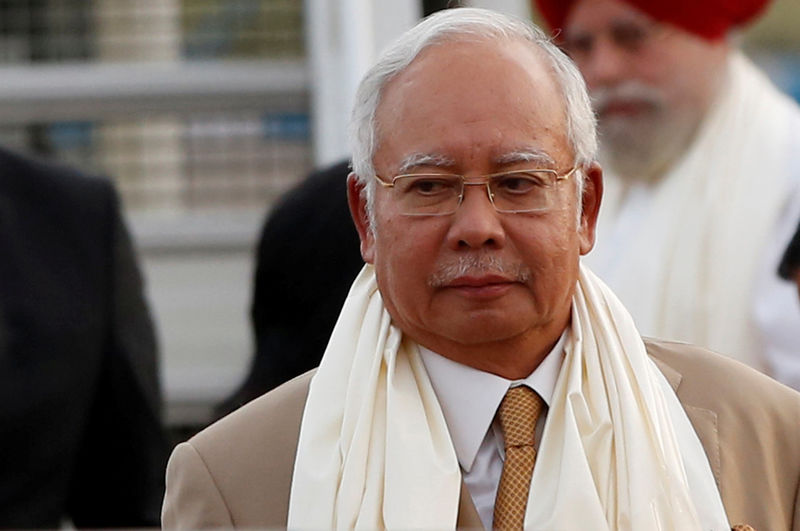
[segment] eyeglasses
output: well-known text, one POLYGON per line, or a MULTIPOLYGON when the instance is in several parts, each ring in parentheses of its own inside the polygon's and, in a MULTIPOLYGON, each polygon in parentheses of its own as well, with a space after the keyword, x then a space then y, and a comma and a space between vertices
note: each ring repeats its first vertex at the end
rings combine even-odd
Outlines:
POLYGON ((465 186, 486 186, 488 197, 496 211, 503 213, 524 213, 551 210, 557 203, 557 182, 569 178, 579 167, 575 166, 563 175, 552 169, 530 169, 510 171, 481 176, 478 180, 467 181, 463 175, 447 174, 405 174, 394 177, 389 183, 376 174, 375 178, 383 187, 393 188, 402 214, 412 216, 443 216, 455 213, 463 199, 465 186))

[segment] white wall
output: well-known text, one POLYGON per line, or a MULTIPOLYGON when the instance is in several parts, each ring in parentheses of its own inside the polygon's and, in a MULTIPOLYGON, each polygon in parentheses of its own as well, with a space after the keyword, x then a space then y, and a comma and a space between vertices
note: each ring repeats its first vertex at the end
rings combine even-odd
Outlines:
POLYGON ((312 92, 312 128, 315 165, 320 166, 335 162, 349 155, 346 131, 357 83, 385 45, 411 27, 421 18, 422 12, 420 0, 393 0, 385 2, 377 0, 305 0, 306 40, 312 92))

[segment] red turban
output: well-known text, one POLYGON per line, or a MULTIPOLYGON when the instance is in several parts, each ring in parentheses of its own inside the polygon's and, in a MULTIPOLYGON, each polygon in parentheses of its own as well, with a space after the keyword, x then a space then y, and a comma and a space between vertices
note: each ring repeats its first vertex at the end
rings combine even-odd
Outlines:
MULTIPOLYGON (((673 25, 709 40, 722 38, 730 28, 746 24, 762 11, 770 0, 622 0, 659 21, 673 25)), ((564 28, 564 23, 575 0, 534 0, 545 20, 553 30, 564 28)))

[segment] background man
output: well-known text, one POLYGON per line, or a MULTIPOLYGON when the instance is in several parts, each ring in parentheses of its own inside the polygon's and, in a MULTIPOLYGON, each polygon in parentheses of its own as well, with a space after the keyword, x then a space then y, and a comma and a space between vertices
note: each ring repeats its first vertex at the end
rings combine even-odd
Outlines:
POLYGON ((261 232, 256 254, 256 268, 251 310, 251 320, 255 338, 255 350, 248 375, 238 389, 219 406, 218 413, 222 416, 277 386, 317 366, 353 280, 364 265, 359 250, 358 236, 353 226, 346 199, 346 182, 350 167, 347 160, 313 172, 284 196, 270 213, 261 232))
POLYGON ((58 528, 66 519, 78 527, 143 527, 157 525, 159 504, 163 489, 163 469, 168 450, 160 419, 160 400, 154 331, 142 291, 141 279, 115 191, 108 181, 40 162, 0 149, 0 433, 0 528, 58 528))
POLYGON ((584 75, 599 119, 602 161, 606 170, 604 207, 598 223, 598 246, 586 262, 620 296, 643 334, 686 341, 726 353, 800 390, 800 307, 791 286, 777 279, 774 273, 800 212, 790 204, 800 181, 800 111, 795 103, 781 93, 734 47, 730 33, 756 16, 766 4, 766 0, 707 1, 619 0, 536 0, 540 10, 584 75))
POLYGON ((431 16, 392 45, 361 81, 353 114, 354 172, 348 180, 348 195, 366 265, 352 287, 318 370, 299 377, 247 405, 175 449, 168 468, 163 523, 166 528, 239 527, 444 529, 456 526, 545 529, 724 529, 742 520, 764 529, 792 528, 800 467, 800 446, 793 435, 800 412, 800 395, 751 369, 691 346, 642 341, 625 309, 600 280, 578 262, 591 249, 602 190, 602 172, 595 160, 596 140, 589 98, 577 69, 536 28, 484 10, 454 9, 431 16), (752 391, 751 395, 724 392, 730 380, 752 391))

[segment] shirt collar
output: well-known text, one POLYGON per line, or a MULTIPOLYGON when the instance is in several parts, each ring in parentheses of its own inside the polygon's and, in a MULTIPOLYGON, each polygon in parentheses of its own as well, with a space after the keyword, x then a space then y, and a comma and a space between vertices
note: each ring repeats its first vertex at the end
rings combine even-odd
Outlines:
POLYGON ((509 387, 524 384, 536 391, 549 407, 563 360, 563 351, 567 335, 566 330, 557 343, 535 370, 525 379, 512 381, 490 373, 484 372, 444 357, 424 347, 419 347, 422 359, 443 412, 460 465, 466 472, 470 471, 482 441, 491 425, 498 407, 509 387))

